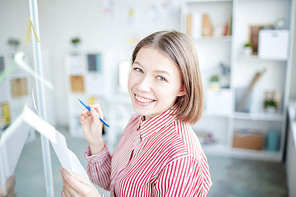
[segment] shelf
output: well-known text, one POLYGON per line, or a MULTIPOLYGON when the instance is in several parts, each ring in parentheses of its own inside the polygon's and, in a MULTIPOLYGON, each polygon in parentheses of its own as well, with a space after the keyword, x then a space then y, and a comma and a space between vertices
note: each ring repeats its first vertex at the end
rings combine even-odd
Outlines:
POLYGON ((202 145, 203 148, 206 154, 213 155, 225 156, 230 157, 248 159, 262 160, 271 161, 281 161, 282 158, 281 153, 282 152, 277 152, 261 151, 251 150, 235 148, 230 148, 225 145, 220 144, 216 144, 214 145, 202 145))
POLYGON ((205 37, 195 38, 193 39, 195 43, 196 42, 204 42, 202 41, 209 42, 230 42, 232 41, 232 37, 230 36, 215 36, 213 37, 207 37, 203 38, 205 37))
POLYGON ((228 118, 232 116, 230 114, 226 114, 225 112, 225 114, 221 113, 208 113, 206 110, 203 114, 204 117, 215 117, 228 118))
POLYGON ((241 60, 247 61, 245 60, 258 61, 271 61, 284 62, 288 60, 286 59, 269 59, 261 58, 257 55, 250 55, 240 54, 238 57, 238 58, 241 62, 241 60))
MULTIPOLYGON (((255 1, 241 0, 237 1, 231 0, 185 0, 181 12, 181 27, 183 32, 191 32, 192 38, 200 56, 201 73, 207 73, 206 78, 216 72, 221 72, 214 66, 218 66, 220 62, 227 62, 231 67, 230 85, 233 94, 225 99, 217 93, 213 93, 205 96, 205 110, 203 114, 202 120, 196 128, 212 132, 221 144, 207 145, 203 145, 205 152, 210 153, 250 159, 281 161, 283 153, 283 148, 277 152, 246 150, 244 149, 232 148, 232 136, 237 128, 259 129, 263 132, 267 131, 272 128, 277 129, 280 133, 283 140, 286 132, 284 126, 286 114, 282 112, 276 113, 267 113, 263 112, 253 113, 236 112, 234 109, 238 93, 236 86, 247 86, 249 81, 253 74, 263 67, 269 70, 258 83, 258 89, 254 93, 253 104, 259 104, 263 99, 263 93, 259 89, 266 90, 285 90, 289 85, 285 82, 291 65, 290 60, 282 56, 260 56, 248 54, 243 50, 242 46, 246 41, 250 30, 249 26, 253 24, 266 24, 266 21, 276 21, 279 17, 284 19, 290 27, 290 19, 288 15, 290 9, 291 3, 287 1, 276 0, 272 1, 265 0, 255 1), (225 36, 221 33, 214 32, 223 32, 223 24, 229 22, 231 16, 232 22, 232 35, 225 36), (211 30, 210 26, 214 28, 213 37, 204 37, 200 36, 201 29, 207 30, 211 30), (203 21, 209 24, 202 26, 202 14, 207 13, 211 21, 203 21), (268 12, 259 12, 263 9, 270 11, 268 12), (188 17, 188 13, 193 14, 188 17), (253 13, 249 12, 253 9, 253 13), (201 20, 195 23, 194 21, 201 20)), ((282 103, 284 107, 287 95, 285 91, 281 96, 282 103)), ((273 47, 277 47, 276 43, 273 47)))
POLYGON ((283 114, 278 114, 280 113, 275 114, 261 113, 249 113, 239 112, 235 112, 232 117, 235 119, 253 120, 271 121, 278 121, 280 122, 284 120, 284 118, 283 114))
POLYGON ((233 0, 185 0, 185 3, 226 3, 227 2, 232 3, 233 0))

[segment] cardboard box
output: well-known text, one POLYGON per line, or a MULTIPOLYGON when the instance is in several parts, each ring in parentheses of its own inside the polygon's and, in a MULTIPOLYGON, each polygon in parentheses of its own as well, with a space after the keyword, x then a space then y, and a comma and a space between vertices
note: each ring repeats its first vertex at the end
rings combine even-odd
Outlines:
POLYGON ((236 148, 248 149, 255 150, 263 150, 264 144, 264 139, 263 134, 262 134, 258 132, 250 132, 242 133, 238 131, 237 130, 234 134, 233 139, 233 147, 236 148))

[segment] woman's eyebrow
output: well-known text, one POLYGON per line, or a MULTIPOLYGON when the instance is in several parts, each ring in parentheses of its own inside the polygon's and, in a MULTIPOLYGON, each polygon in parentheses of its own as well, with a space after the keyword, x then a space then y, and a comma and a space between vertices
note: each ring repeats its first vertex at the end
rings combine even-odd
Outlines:
POLYGON ((154 70, 155 73, 161 73, 165 74, 170 75, 169 72, 162 70, 154 70))
POLYGON ((136 61, 135 60, 133 64, 137 64, 143 66, 140 62, 136 61))

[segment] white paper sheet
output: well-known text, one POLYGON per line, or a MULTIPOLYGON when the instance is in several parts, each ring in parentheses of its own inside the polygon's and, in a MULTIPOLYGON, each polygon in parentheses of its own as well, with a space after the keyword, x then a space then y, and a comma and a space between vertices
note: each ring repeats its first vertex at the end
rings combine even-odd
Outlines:
POLYGON ((23 123, 22 116, 21 114, 4 132, 0 140, 0 187, 1 185, 4 193, 5 194, 6 192, 5 188, 5 183, 8 178, 12 175, 13 175, 18 161, 20 157, 23 148, 29 133, 29 129, 27 125, 19 126, 23 123))
POLYGON ((98 74, 94 73, 92 74, 88 74, 86 77, 86 91, 88 95, 104 95, 105 91, 104 79, 103 75, 98 74))
POLYGON ((88 178, 87 174, 85 170, 76 156, 67 146, 67 144, 64 135, 63 135, 52 126, 38 116, 26 106, 24 110, 23 117, 24 121, 30 125, 38 131, 44 136, 49 139, 58 158, 63 168, 64 168, 70 172, 74 172, 79 175, 83 177, 88 178))
POLYGON ((35 114, 31 109, 26 106, 25 107, 23 113, 23 120, 28 124, 34 128, 38 131, 50 141, 50 142, 55 143, 56 143, 56 132, 55 128, 35 114))
POLYGON ((74 75, 82 75, 80 74, 85 73, 86 69, 85 67, 85 63, 84 63, 82 58, 84 58, 80 55, 71 55, 67 57, 66 58, 66 65, 67 65, 69 70, 69 74, 74 75))
POLYGON ((64 168, 70 172, 74 172, 82 177, 89 178, 85 170, 76 156, 67 146, 66 140, 64 136, 52 126, 37 115, 29 108, 25 106, 23 113, 15 120, 11 126, 6 129, 0 139, 0 186, 4 186, 4 184, 8 177, 14 173, 16 166, 29 132, 28 126, 19 126, 24 122, 31 126, 38 131, 42 135, 46 137, 51 143, 56 154, 63 168, 64 168))

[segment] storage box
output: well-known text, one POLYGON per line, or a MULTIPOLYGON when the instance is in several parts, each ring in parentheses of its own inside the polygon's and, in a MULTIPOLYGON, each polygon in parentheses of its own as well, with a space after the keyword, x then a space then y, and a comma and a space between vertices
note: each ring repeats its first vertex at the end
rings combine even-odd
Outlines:
POLYGON ((232 90, 227 89, 213 90, 209 89, 207 90, 206 105, 206 111, 208 114, 219 115, 228 115, 232 113, 233 106, 232 105, 233 98, 232 94, 232 90))
POLYGON ((264 146, 264 139, 263 134, 262 134, 258 132, 248 132, 242 133, 237 131, 234 133, 233 140, 233 147, 236 148, 248 149, 257 150, 262 150, 264 146))
POLYGON ((264 59, 281 60, 286 60, 288 56, 288 50, 289 42, 288 44, 289 36, 289 31, 287 30, 260 30, 259 35, 259 57, 264 59))

